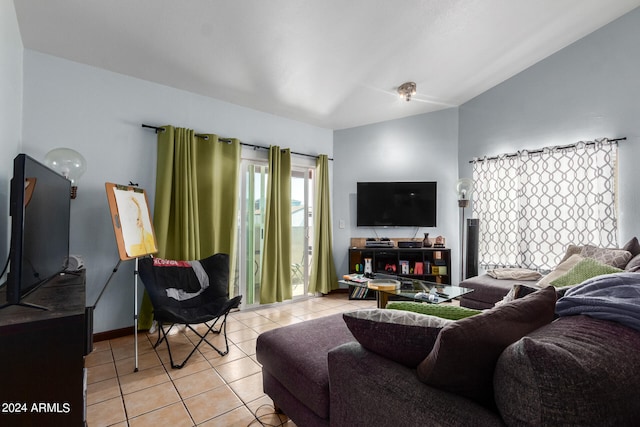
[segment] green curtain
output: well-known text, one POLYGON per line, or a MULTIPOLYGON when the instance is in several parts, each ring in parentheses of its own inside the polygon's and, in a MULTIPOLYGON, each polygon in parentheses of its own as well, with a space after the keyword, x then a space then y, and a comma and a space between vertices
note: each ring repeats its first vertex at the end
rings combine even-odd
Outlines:
POLYGON ((331 216, 328 157, 325 155, 321 155, 317 158, 316 165, 316 185, 314 209, 314 239, 313 244, 314 254, 311 267, 309 286, 309 292, 319 292, 325 294, 338 287, 337 275, 332 250, 332 239, 331 216))
POLYGON ((260 290, 260 304, 278 302, 292 298, 291 273, 291 257, 290 253, 291 239, 291 157, 290 149, 282 150, 277 146, 271 146, 269 154, 269 176, 267 188, 267 199, 265 217, 265 231, 260 290))
MULTIPOLYGON (((240 155, 240 142, 235 139, 221 141, 217 135, 210 134, 196 136, 194 130, 163 125, 165 131, 158 133, 156 185, 154 211, 154 228, 158 245, 158 257, 170 259, 193 260, 207 257, 216 253, 225 253, 230 255, 230 268, 229 293, 233 296, 235 279, 237 220, 240 155)), ((145 293, 139 319, 140 329, 149 329, 152 321, 150 301, 145 293)))

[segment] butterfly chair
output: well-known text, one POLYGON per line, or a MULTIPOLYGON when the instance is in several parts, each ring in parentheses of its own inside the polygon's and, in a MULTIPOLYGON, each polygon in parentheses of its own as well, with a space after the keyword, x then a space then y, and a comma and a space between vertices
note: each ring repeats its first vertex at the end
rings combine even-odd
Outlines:
POLYGON ((229 348, 226 333, 226 322, 229 311, 240 306, 242 295, 229 299, 228 287, 229 273, 229 256, 225 254, 216 254, 207 258, 195 261, 177 261, 151 257, 140 258, 138 268, 140 276, 153 306, 153 315, 158 325, 158 339, 154 345, 155 349, 162 341, 166 341, 171 365, 178 370, 184 366, 203 341, 213 348, 222 356, 227 355, 229 348), (179 364, 174 364, 169 341, 167 337, 172 327, 178 324, 183 324, 200 338, 184 361, 179 364), (225 348, 221 351, 206 338, 210 332, 224 335, 225 348), (202 334, 191 325, 206 324, 206 331, 202 334), (171 324, 166 331, 162 324, 171 324), (218 329, 213 328, 220 322, 218 329))

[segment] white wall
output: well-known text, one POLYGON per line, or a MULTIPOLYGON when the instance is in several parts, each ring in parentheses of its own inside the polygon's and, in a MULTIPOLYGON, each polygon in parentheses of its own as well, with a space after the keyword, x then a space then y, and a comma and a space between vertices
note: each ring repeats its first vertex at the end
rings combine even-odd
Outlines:
POLYGON ((424 232, 430 233, 431 238, 442 234, 446 239, 446 246, 452 249, 453 282, 458 282, 459 216, 455 187, 458 177, 457 163, 458 109, 449 109, 441 111, 354 128, 334 131, 334 150, 335 154, 334 169, 333 216, 334 256, 339 277, 348 273, 348 250, 351 237, 399 237, 403 238, 422 237, 424 232), (438 181, 438 195, 437 227, 429 228, 365 228, 356 226, 356 189, 358 181, 438 181), (342 220, 346 228, 339 228, 342 220))
MULTIPOLYGON (((0 159, 0 273, 8 257, 9 249, 10 223, 9 216, 9 183, 13 168, 13 159, 19 151, 21 136, 23 64, 23 47, 19 31, 14 4, 12 0, 0 0, 0 150, 3 154, 0 159)), ((5 276, 0 277, 0 283, 4 282, 5 276)))
POLYGON ((620 206, 619 237, 621 245, 634 236, 640 236, 640 224, 638 220, 640 209, 640 193, 638 189, 638 160, 640 156, 640 47, 640 7, 472 100, 460 107, 459 169, 462 175, 472 175, 469 161, 475 156, 494 155, 524 149, 533 149, 546 146, 570 144, 578 141, 604 137, 628 137, 619 146, 619 202, 620 206))
MULTIPOLYGON (((83 154, 88 164, 88 171, 79 183, 78 198, 72 202, 71 253, 83 255, 87 266, 87 304, 93 304, 116 263, 118 256, 103 183, 137 183, 146 190, 152 207, 155 187, 155 133, 140 127, 142 123, 153 125, 171 125, 192 128, 199 132, 213 133, 226 137, 237 137, 243 142, 260 145, 279 145, 300 152, 313 154, 324 153, 332 157, 332 131, 263 113, 187 92, 95 68, 25 49, 24 74, 23 151, 40 160, 50 149, 61 146, 73 148, 83 154)), ((123 263, 96 308, 94 331, 99 332, 117 329, 132 325, 133 301, 133 261, 123 263)))

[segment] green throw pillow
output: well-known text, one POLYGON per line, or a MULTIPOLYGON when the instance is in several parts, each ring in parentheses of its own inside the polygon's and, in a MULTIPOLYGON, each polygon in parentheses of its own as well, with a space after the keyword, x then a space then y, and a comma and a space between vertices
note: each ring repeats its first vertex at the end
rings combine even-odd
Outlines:
POLYGON ((399 301, 389 302, 385 308, 390 309, 409 311, 438 317, 453 320, 457 320, 481 313, 481 311, 457 306, 433 304, 425 304, 417 302, 399 301))
POLYGON ((620 269, 609 265, 603 264, 591 258, 584 258, 566 273, 558 278, 549 283, 553 286, 559 288, 576 285, 590 278, 601 275, 615 273, 624 271, 620 269))

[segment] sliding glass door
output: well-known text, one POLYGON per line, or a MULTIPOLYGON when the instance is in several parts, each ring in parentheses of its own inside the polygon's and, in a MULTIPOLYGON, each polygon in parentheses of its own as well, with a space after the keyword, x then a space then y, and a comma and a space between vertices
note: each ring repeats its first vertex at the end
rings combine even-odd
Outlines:
POLYGON ((313 172, 311 169, 297 168, 292 171, 291 183, 292 201, 291 219, 292 229, 291 251, 292 269, 292 275, 293 297, 306 295, 308 289, 310 265, 312 253, 313 231, 312 208, 313 172))
MULTIPOLYGON (((245 160, 242 165, 243 177, 240 217, 239 241, 241 242, 239 259, 240 291, 243 296, 243 305, 248 306, 259 305, 260 285, 264 237, 266 197, 267 184, 269 177, 267 161, 245 160)), ((312 208, 314 183, 313 179, 314 169, 310 167, 293 166, 291 177, 292 204, 291 208, 292 230, 291 248, 281 248, 291 251, 291 263, 292 293, 294 298, 305 296, 308 292, 310 265, 312 255, 313 229, 312 208)))

